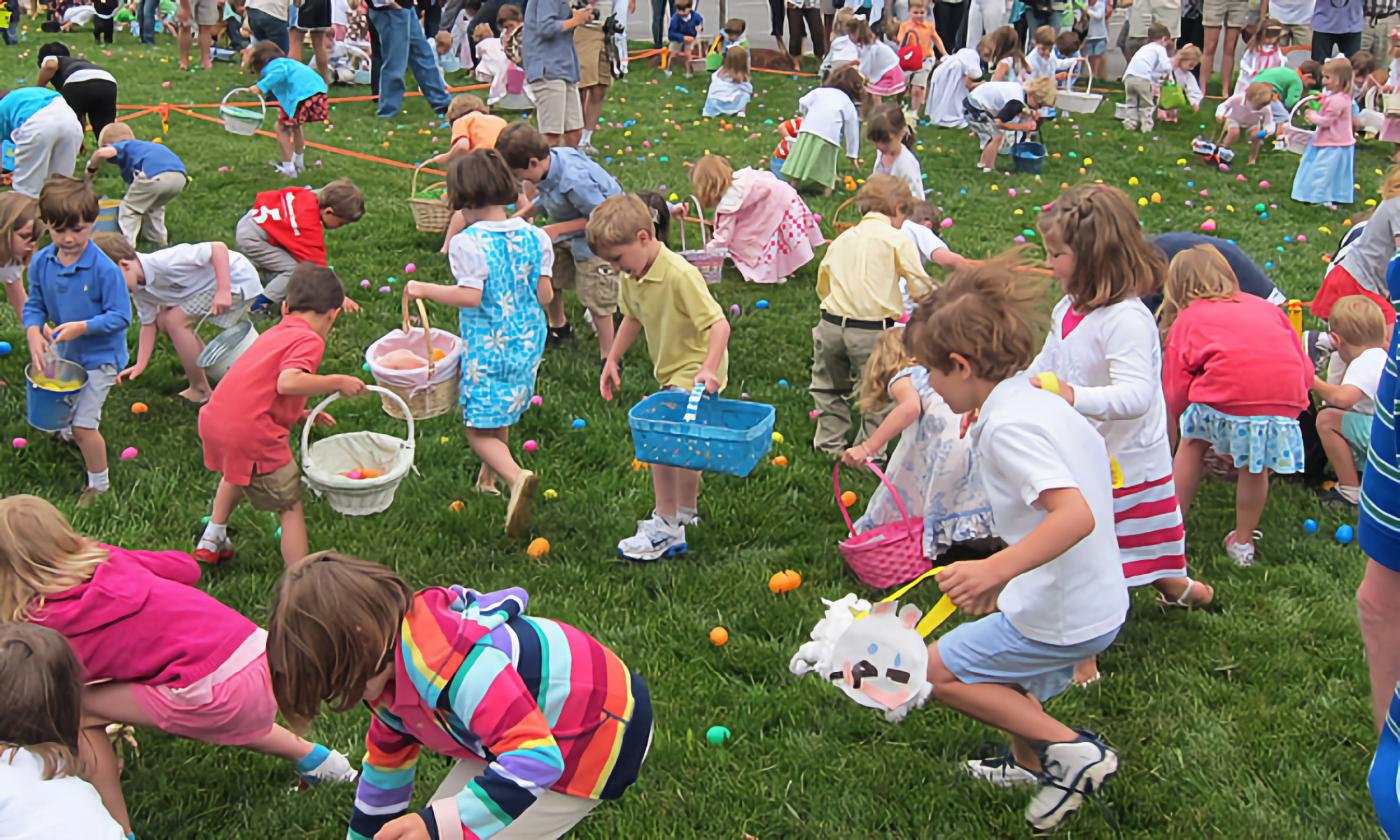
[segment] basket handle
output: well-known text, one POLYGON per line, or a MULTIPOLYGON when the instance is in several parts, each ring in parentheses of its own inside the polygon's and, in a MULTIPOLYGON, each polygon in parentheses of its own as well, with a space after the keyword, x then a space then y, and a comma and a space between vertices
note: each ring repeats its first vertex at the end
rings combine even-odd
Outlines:
MULTIPOLYGON (((1087 78, 1085 90, 1085 94, 1092 93, 1093 71, 1092 66, 1086 61, 1080 63, 1080 66, 1087 68, 1087 78)), ((1066 78, 1064 90, 1068 92, 1074 92, 1074 87, 1073 78, 1070 74, 1070 71, 1066 71, 1066 78)))
POLYGON ((843 201, 832 214, 832 222, 833 230, 835 230, 842 211, 855 202, 855 197, 851 197, 843 201))
MULTIPOLYGON (((1315 94, 1309 94, 1298 101, 1290 112, 1289 117, 1289 123, 1291 127, 1296 115, 1307 103, 1321 99, 1315 94)), ((1311 123, 1307 128, 1312 128, 1311 123)))
MULTIPOLYGON (((911 538, 916 536, 912 522, 898 492, 882 470, 872 461, 866 461, 865 466, 872 470, 892 496, 901 515, 901 522, 906 526, 906 530, 911 538)), ((841 463, 838 459, 833 468, 833 477, 834 495, 851 537, 857 536, 853 526, 853 522, 844 505, 840 504, 841 490, 839 479, 841 463)))
POLYGON ((701 238, 700 247, 702 251, 708 247, 708 238, 706 234, 706 222, 704 210, 697 196, 691 194, 690 198, 696 208, 700 231, 701 238))
MULTIPOLYGON (((227 103, 228 99, 236 93, 242 92, 247 93, 252 93, 251 88, 245 87, 236 87, 227 92, 221 100, 220 107, 223 108, 227 103)), ((266 112, 266 101, 260 94, 256 94, 262 115, 265 116, 266 112)))
MULTIPOLYGON (((435 366, 430 325, 426 307, 422 299, 414 299, 423 329, 426 354, 428 376, 431 380, 435 366)), ((405 289, 401 299, 402 321, 402 331, 406 337, 411 336, 411 327, 408 307, 409 297, 405 289)))
POLYGON ((427 164, 424 162, 415 167, 411 178, 410 193, 410 197, 416 196, 418 191, 417 188, 418 176, 427 164))
POLYGON ((688 423, 694 423, 698 415, 698 410, 700 402, 705 392, 705 383, 697 383, 692 390, 687 401, 686 411, 681 421, 688 423))
MULTIPOLYGON (((301 438, 302 471, 306 471, 310 463, 309 444, 310 433, 315 423, 316 417, 341 396, 339 392, 332 392, 311 410, 305 421, 301 438)), ((407 425, 407 437, 404 441, 412 447, 415 437, 415 423, 411 412, 402 397, 390 390, 376 385, 367 385, 366 389, 392 398, 399 406, 407 425)))

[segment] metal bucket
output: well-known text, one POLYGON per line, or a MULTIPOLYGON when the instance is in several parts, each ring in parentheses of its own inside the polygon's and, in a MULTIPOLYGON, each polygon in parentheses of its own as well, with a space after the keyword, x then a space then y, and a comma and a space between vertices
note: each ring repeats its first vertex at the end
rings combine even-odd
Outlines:
POLYGON ((27 419, 30 426, 41 431, 52 432, 62 431, 70 426, 78 397, 87 384, 88 374, 80 365, 63 359, 53 359, 51 377, 40 376, 40 382, 36 384, 31 365, 26 365, 25 372, 27 387, 27 419))
POLYGON ((121 200, 102 197, 99 201, 99 214, 93 228, 93 233, 107 232, 112 233, 121 233, 118 221, 118 214, 121 200))
POLYGON ((253 345, 259 335, 250 320, 243 320, 224 330, 205 346, 198 358, 197 362, 211 382, 217 382, 224 377, 237 359, 253 345))

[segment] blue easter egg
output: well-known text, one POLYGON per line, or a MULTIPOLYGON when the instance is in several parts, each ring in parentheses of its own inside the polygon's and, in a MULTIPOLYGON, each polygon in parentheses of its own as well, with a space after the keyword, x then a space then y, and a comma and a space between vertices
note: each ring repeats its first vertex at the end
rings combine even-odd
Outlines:
POLYGON ((577 418, 572 421, 572 429, 582 429, 586 427, 587 423, 583 418, 577 418))
POLYGON ((754 305, 756 309, 761 310, 765 310, 769 308, 769 302, 765 299, 761 299, 756 301, 754 305))
POLYGON ((789 388, 789 382, 785 379, 779 379, 777 382, 778 387, 783 388, 789 388))
POLYGON ((1318 532, 1319 526, 1316 520, 1310 518, 1303 521, 1303 528, 1306 533, 1311 534, 1318 532))
POLYGON ((1348 544, 1354 539, 1354 530, 1352 526, 1348 524, 1338 526, 1335 532, 1335 537, 1337 541, 1343 544, 1348 544))
POLYGON ((8 356, 12 351, 12 345, 8 342, 4 341, 0 341, 0 357, 8 356))
POLYGON ((1265 269, 1271 269, 1274 267, 1274 263, 1271 261, 1266 261, 1265 265, 1264 266, 1265 269))

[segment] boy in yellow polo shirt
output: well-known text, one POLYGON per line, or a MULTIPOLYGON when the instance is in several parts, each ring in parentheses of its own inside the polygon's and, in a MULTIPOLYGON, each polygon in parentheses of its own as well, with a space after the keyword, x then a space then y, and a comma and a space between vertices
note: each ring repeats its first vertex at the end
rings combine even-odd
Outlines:
MULTIPOLYGON (((652 210, 636 195, 618 195, 607 198, 592 211, 585 231, 589 248, 619 273, 619 308, 624 316, 600 374, 600 393, 608 401, 620 384, 619 363, 629 346, 644 332, 656 379, 663 389, 689 391, 702 382, 710 394, 722 389, 727 379, 729 324, 698 270, 655 238, 652 210)), ((638 533, 619 542, 618 555, 633 561, 649 562, 687 552, 685 526, 698 524, 698 495, 700 472, 657 464, 651 467, 656 505, 651 517, 638 522, 638 533)))
MULTIPOLYGON (((851 426, 849 398, 882 331, 894 326, 904 315, 900 278, 906 281, 910 297, 917 298, 932 288, 913 240, 900 229, 903 208, 913 205, 913 198, 905 181, 890 175, 871 176, 855 197, 863 216, 858 223, 841 234, 831 243, 819 267, 816 290, 820 298, 821 317, 813 332, 814 347, 810 389, 818 413, 813 448, 838 457, 848 448, 846 438, 851 426)), ((889 411, 876 414, 863 413, 857 443, 872 434, 889 411)))

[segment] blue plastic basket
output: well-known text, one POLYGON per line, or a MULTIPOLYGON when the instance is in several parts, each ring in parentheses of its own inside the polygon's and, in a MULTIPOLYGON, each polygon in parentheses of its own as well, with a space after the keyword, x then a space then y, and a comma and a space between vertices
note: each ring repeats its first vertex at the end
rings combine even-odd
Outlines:
POLYGON ((745 477, 771 448, 775 409, 770 405, 705 396, 703 386, 697 386, 689 395, 676 391, 665 391, 648 396, 629 411, 629 420, 634 442, 634 456, 638 461, 745 477))

